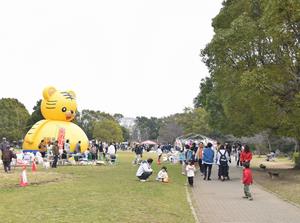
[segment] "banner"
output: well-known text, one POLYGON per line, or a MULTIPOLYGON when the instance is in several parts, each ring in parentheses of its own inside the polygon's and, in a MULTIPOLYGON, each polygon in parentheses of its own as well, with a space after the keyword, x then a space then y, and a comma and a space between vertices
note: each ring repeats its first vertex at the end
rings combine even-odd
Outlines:
POLYGON ((60 128, 59 130, 58 137, 58 145, 59 149, 63 149, 65 138, 65 130, 64 128, 60 128))

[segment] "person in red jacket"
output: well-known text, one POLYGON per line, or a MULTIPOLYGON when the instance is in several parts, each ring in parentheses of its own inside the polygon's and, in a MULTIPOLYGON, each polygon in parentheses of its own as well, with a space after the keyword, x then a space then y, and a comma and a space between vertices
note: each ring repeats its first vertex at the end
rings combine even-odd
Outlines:
POLYGON ((252 161, 252 154, 248 145, 245 145, 243 150, 240 155, 240 161, 242 165, 244 162, 248 162, 250 164, 251 159, 252 161))
POLYGON ((245 198, 246 198, 250 200, 253 200, 250 190, 250 186, 253 182, 252 171, 251 171, 249 162, 244 162, 243 165, 244 169, 243 170, 243 177, 242 182, 244 185, 244 193, 246 195, 242 197, 245 198))

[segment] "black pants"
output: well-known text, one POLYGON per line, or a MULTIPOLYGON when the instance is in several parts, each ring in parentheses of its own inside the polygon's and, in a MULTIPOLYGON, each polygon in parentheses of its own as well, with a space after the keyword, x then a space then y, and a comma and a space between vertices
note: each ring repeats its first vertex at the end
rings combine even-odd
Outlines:
POLYGON ((210 179, 211 174, 212 164, 208 164, 204 163, 204 178, 206 179, 210 179))
POLYGON ((151 176, 152 172, 142 172, 144 173, 140 176, 137 177, 141 180, 145 180, 149 178, 151 176))
POLYGON ((199 168, 201 173, 205 172, 204 171, 203 169, 205 168, 203 168, 202 159, 198 159, 199 168))
POLYGON ((91 157, 93 161, 94 159, 94 162, 97 158, 97 153, 91 153, 91 157))
POLYGON ((219 171, 220 169, 219 174, 220 174, 219 177, 222 177, 220 176, 224 177, 228 177, 228 165, 219 165, 219 171))
POLYGON ((11 170, 11 168, 10 163, 12 162, 8 161, 3 161, 4 171, 7 172, 11 170))
POLYGON ((193 178, 195 177, 191 176, 193 177, 188 177, 188 182, 190 186, 193 186, 193 178))
POLYGON ((47 152, 43 151, 41 153, 40 151, 42 158, 45 158, 46 153, 47 152))
POLYGON ((54 155, 54 160, 52 164, 52 168, 56 168, 57 167, 58 155, 54 155))

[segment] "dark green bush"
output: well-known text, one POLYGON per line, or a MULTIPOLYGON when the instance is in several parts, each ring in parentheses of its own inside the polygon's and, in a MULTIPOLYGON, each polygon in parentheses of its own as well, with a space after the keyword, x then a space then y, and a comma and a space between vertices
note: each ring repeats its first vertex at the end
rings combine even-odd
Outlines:
POLYGON ((294 152, 293 157, 294 163, 295 161, 295 166, 296 168, 300 168, 300 153, 298 152, 294 152))

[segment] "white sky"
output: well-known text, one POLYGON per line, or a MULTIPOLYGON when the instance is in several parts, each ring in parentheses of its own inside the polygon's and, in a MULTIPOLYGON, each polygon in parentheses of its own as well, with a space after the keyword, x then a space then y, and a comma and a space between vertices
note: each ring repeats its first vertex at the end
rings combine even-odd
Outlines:
POLYGON ((70 89, 75 91, 79 110, 86 109, 98 110, 110 113, 121 113, 127 117, 146 116, 152 116, 161 117, 183 111, 183 107, 192 106, 193 99, 198 93, 201 78, 207 76, 208 72, 199 55, 200 51, 211 39, 213 35, 211 19, 220 11, 222 0, 111 0, 104 1, 96 0, 78 1, 74 0, 30 1, 21 0, 17 1, 0 1, 0 97, 14 97, 24 104, 30 112, 38 99, 42 98, 42 91, 45 86, 51 85, 60 90, 70 89))

